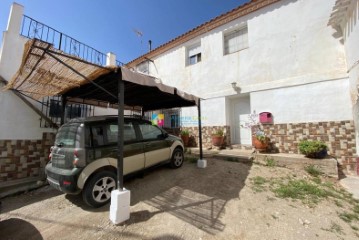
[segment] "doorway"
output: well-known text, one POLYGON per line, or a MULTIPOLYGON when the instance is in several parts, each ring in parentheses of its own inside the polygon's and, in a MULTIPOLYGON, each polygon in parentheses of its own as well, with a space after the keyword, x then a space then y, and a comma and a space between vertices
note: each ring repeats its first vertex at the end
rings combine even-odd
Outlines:
POLYGON ((250 96, 247 96, 238 98, 232 100, 232 111, 231 111, 233 115, 232 120, 233 118, 231 130, 232 128, 232 134, 233 138, 232 139, 234 144, 250 145, 252 144, 251 129, 243 127, 248 120, 249 120, 249 116, 251 112, 250 107, 250 96))

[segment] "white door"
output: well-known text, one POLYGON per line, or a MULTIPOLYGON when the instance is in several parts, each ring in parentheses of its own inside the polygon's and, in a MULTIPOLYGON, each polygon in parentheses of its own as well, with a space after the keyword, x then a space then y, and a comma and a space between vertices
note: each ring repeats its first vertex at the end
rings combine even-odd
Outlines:
POLYGON ((239 127, 240 125, 239 132, 239 142, 240 144, 244 144, 251 145, 252 143, 251 134, 251 130, 252 129, 243 127, 241 126, 245 126, 246 122, 248 122, 248 118, 249 114, 239 114, 239 127))
POLYGON ((244 98, 237 99, 233 101, 234 127, 234 143, 238 144, 251 145, 252 143, 251 133, 251 129, 249 128, 242 127, 240 126, 245 126, 245 123, 248 122, 249 118, 250 110, 250 101, 249 97, 242 97, 244 98))

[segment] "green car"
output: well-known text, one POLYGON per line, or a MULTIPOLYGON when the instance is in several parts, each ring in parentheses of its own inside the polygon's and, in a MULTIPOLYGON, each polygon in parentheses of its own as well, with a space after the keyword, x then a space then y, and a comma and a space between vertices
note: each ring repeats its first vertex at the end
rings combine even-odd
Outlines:
MULTIPOLYGON (((93 207, 99 207, 109 202, 112 190, 116 189, 117 147, 118 131, 117 116, 103 116, 99 117, 91 117, 83 119, 74 119, 62 126, 57 133, 54 146, 51 147, 50 160, 45 169, 49 184, 55 188, 65 193, 72 194, 78 194, 82 192, 83 198, 86 204, 93 207)), ((183 152, 184 148, 182 140, 178 137, 170 135, 163 130, 153 125, 148 121, 135 118, 125 118, 124 131, 124 175, 141 171, 149 167, 163 163, 168 163, 173 168, 178 168, 182 166, 184 160, 184 156, 183 152)))

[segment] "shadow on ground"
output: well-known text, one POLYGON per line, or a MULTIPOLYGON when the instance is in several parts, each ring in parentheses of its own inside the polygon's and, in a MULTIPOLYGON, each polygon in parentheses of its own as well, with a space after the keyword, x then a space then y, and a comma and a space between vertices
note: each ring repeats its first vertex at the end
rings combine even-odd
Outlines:
POLYGON ((63 193, 55 189, 54 189, 48 185, 45 186, 35 190, 13 196, 8 197, 1 199, 0 213, 4 213, 12 211, 28 205, 48 199, 54 197, 58 196, 63 194, 63 193))
POLYGON ((41 234, 36 227, 27 221, 17 218, 11 218, 6 220, 0 221, 0 238, 2 239, 6 239, 2 237, 8 236, 6 237, 12 237, 9 239, 26 240, 31 239, 42 240, 43 238, 41 234))
POLYGON ((131 213, 131 218, 125 224, 134 224, 146 221, 156 214, 163 213, 169 213, 186 222, 208 233, 213 234, 224 230, 225 225, 220 218, 225 214, 225 205, 232 199, 238 199, 240 191, 244 186, 252 164, 234 163, 221 160, 210 159, 208 162, 208 167, 204 169, 197 168, 195 164, 186 163, 181 169, 173 170, 164 167, 156 170, 152 170, 145 175, 144 179, 134 179, 125 183, 126 187, 131 190, 131 207, 142 201, 154 208, 156 211, 149 211, 145 210, 131 213))

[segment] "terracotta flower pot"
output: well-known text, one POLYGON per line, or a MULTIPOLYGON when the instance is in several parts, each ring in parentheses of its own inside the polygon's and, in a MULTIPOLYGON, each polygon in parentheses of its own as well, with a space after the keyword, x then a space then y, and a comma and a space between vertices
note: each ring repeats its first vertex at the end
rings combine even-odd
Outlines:
POLYGON ((189 135, 181 135, 181 138, 183 142, 185 147, 187 147, 189 142, 189 135))
POLYGON ((261 141, 254 136, 252 136, 252 144, 258 151, 263 152, 261 151, 266 151, 269 144, 269 140, 267 137, 265 141, 261 141))
POLYGON ((222 136, 212 135, 212 144, 215 146, 222 146, 224 137, 222 136))

